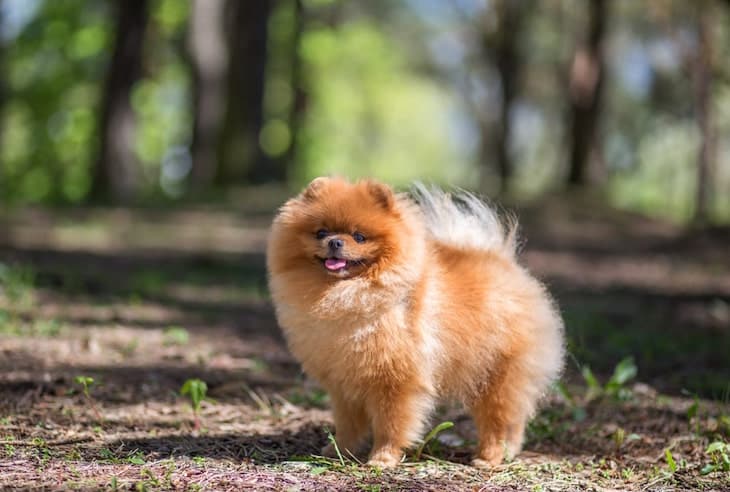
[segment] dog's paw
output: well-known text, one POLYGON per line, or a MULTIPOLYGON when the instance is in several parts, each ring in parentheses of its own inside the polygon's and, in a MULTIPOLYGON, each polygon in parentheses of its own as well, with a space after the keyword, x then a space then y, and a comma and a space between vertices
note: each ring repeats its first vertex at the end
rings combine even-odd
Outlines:
POLYGON ((396 466, 400 463, 401 459, 400 453, 397 453, 385 451, 379 451, 381 452, 376 452, 371 455, 366 465, 382 468, 392 468, 396 466))
POLYGON ((492 468, 502 463, 505 458, 505 447, 502 445, 492 445, 494 446, 485 447, 481 449, 471 462, 472 466, 480 468, 492 468))
POLYGON ((487 460, 480 458, 474 458, 471 462, 471 466, 482 469, 490 469, 499 464, 500 464, 501 460, 487 460))

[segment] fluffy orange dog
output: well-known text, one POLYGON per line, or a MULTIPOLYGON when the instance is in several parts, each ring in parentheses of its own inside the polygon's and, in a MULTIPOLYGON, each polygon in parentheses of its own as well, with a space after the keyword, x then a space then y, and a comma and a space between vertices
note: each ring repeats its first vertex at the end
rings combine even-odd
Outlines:
POLYGON ((544 287, 516 262, 514 226, 506 229, 494 212, 471 194, 459 193, 453 197, 438 190, 418 187, 411 197, 394 193, 388 186, 374 181, 349 182, 335 178, 316 178, 306 190, 283 206, 274 221, 267 252, 271 291, 278 319, 293 354, 300 360, 305 371, 322 384, 331 396, 338 447, 356 452, 370 430, 374 441, 368 464, 389 467, 399 464, 404 449, 421 437, 431 408, 440 397, 458 398, 472 412, 480 439, 473 464, 483 466, 500 463, 505 455, 520 452, 526 422, 536 408, 537 401, 561 370, 564 350, 562 321, 544 287))

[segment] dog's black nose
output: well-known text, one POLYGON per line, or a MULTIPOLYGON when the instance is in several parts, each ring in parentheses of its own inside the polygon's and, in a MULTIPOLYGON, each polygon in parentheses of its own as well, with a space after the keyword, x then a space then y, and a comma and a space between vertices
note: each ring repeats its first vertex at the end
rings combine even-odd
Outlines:
POLYGON ((344 245, 344 241, 341 239, 334 238, 336 239, 331 239, 328 243, 328 245, 331 250, 337 250, 341 249, 344 245))

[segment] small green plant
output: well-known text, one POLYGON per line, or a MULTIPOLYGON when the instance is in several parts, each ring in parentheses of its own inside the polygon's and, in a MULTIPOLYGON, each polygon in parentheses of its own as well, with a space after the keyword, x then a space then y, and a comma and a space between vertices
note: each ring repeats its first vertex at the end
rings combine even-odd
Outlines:
POLYGON ((626 443, 640 439, 640 435, 633 433, 627 435, 624 429, 619 426, 612 435, 613 440, 617 451, 626 443))
POLYGON ((432 440, 441 432, 448 429, 452 428, 454 426, 453 422, 446 421, 439 424, 435 427, 427 434, 422 442, 417 449, 414 455, 414 460, 419 460, 421 456, 426 445, 432 440))
POLYGON ((677 464, 672 454, 670 449, 666 449, 665 452, 665 457, 667 464, 669 472, 673 474, 677 471, 677 464))
POLYGON ((145 458, 143 453, 138 450, 134 450, 127 458, 127 461, 131 464, 140 465, 144 465, 145 463, 145 458))
POLYGON ((709 445, 705 452, 705 454, 709 455, 713 462, 707 464, 702 468, 701 473, 704 475, 717 471, 730 472, 730 443, 719 441, 715 441, 709 445))
POLYGON ((167 346, 171 346, 176 345, 180 346, 185 345, 189 342, 189 334, 187 330, 179 326, 169 326, 165 331, 163 337, 163 344, 167 346))
POLYGON ((599 397, 605 396, 620 400, 626 400, 631 397, 631 393, 629 389, 625 387, 625 384, 637 375, 637 368, 635 363, 633 357, 626 357, 615 366, 613 374, 603 387, 588 366, 583 366, 581 370, 582 376, 588 387, 585 398, 589 401, 599 397))
POLYGON ((87 376, 80 375, 75 377, 75 382, 82 387, 82 391, 86 399, 89 403, 96 418, 100 423, 103 419, 94 399, 91 395, 91 388, 95 383, 94 378, 87 376))
POLYGON ((631 391, 624 387, 626 383, 636 377, 638 371, 635 363, 633 357, 626 357, 617 364, 611 377, 604 388, 604 393, 610 397, 616 398, 621 400, 625 400, 631 397, 631 391))
POLYGON ((194 417, 194 430, 200 430, 200 419, 199 417, 201 402, 206 399, 207 389, 207 384, 199 379, 195 378, 186 380, 180 390, 181 395, 186 396, 190 399, 194 417))

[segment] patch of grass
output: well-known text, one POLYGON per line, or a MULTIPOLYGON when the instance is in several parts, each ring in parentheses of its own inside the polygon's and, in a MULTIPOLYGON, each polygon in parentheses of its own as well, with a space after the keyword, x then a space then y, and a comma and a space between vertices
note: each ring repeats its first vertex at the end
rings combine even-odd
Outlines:
POLYGON ((60 335, 64 327, 63 323, 55 319, 39 319, 27 321, 20 317, 17 311, 0 309, 0 333, 7 335, 21 337, 43 337, 52 338, 60 335))
POLYGON ((34 289, 35 273, 30 267, 18 264, 10 264, 0 263, 0 293, 8 302, 14 310, 21 310, 29 308, 33 304, 34 298, 34 289))
POLYGON ((178 326, 169 326, 165 331, 163 335, 163 344, 167 346, 171 346, 175 345, 180 346, 186 345, 189 341, 189 332, 185 328, 178 326))
POLYGON ((329 395, 323 390, 319 389, 315 389, 307 391, 302 389, 296 389, 287 393, 287 400, 296 405, 307 407, 326 408, 329 402, 329 395))
POLYGON ((33 323, 32 328, 32 333, 35 335, 45 337, 53 337, 57 336, 61 333, 63 328, 63 324, 59 321, 55 319, 49 319, 45 320, 37 320, 33 323))

